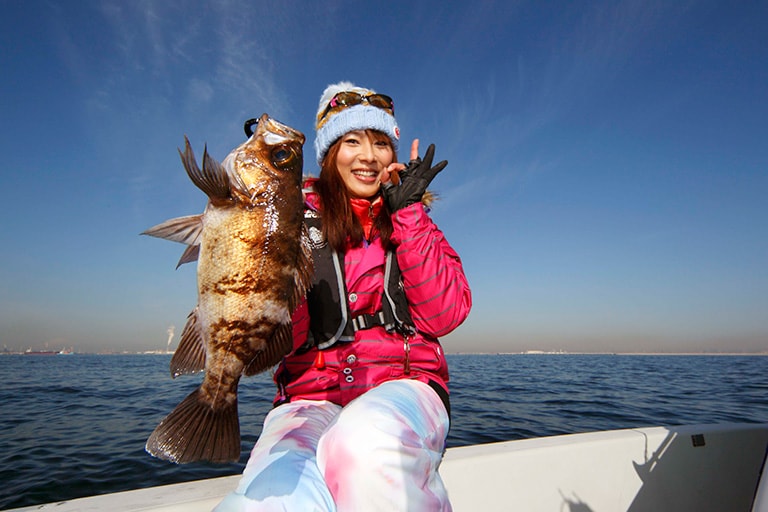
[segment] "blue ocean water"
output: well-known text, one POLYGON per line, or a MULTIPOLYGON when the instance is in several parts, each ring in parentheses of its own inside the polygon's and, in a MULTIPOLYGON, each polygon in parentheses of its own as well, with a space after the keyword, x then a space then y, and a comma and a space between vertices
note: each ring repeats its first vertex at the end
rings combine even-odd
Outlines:
MULTIPOLYGON (((243 445, 241 463, 221 466, 203 463, 178 466, 153 458, 144 452, 144 441, 160 420, 200 383, 200 375, 170 379, 168 368, 170 355, 108 355, 43 356, 0 356, 0 408, 0 509, 4 509, 151 486, 240 473, 271 404, 274 389, 269 374, 243 379, 240 392, 240 415, 243 445)), ((597 430, 697 423, 768 422, 768 357, 753 356, 500 355, 451 355, 452 425, 447 445, 452 446, 597 430)))

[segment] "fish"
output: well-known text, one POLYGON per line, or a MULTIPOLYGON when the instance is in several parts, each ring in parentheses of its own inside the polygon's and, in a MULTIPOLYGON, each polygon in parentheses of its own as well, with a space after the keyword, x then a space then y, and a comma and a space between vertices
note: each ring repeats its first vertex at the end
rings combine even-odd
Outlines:
POLYGON ((220 463, 239 461, 241 448, 237 396, 238 384, 242 376, 254 375, 275 366, 293 347, 292 314, 310 286, 313 270, 311 244, 303 217, 302 175, 304 134, 264 114, 259 119, 256 131, 220 164, 209 155, 206 146, 200 170, 187 137, 184 151, 178 150, 184 167, 191 181, 209 197, 204 213, 172 219, 146 230, 143 234, 179 242, 188 245, 177 265, 197 261, 198 303, 189 315, 170 365, 172 377, 204 371, 202 383, 159 423, 146 442, 145 450, 154 457, 180 464, 197 461, 220 463))

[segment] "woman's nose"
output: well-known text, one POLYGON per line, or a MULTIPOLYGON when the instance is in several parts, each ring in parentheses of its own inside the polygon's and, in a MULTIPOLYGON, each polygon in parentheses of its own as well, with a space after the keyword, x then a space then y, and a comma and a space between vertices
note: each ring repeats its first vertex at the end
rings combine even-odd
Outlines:
POLYGON ((368 141, 364 141, 360 146, 359 158, 364 161, 369 162, 374 160, 374 153, 372 144, 368 141))

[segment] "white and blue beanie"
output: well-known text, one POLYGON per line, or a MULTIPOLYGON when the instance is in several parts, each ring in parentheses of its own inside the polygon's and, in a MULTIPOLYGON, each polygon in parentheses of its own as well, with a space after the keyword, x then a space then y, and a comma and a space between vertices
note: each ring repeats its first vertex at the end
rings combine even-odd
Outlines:
POLYGON ((346 91, 355 92, 362 95, 376 94, 373 90, 355 86, 350 82, 341 82, 328 86, 323 93, 319 103, 316 121, 316 132, 315 147, 318 166, 322 165, 322 161, 330 146, 349 131, 370 129, 381 131, 389 137, 395 151, 397 151, 400 133, 394 116, 385 110, 363 103, 349 107, 342 107, 338 110, 331 109, 325 117, 321 117, 336 94, 346 91))

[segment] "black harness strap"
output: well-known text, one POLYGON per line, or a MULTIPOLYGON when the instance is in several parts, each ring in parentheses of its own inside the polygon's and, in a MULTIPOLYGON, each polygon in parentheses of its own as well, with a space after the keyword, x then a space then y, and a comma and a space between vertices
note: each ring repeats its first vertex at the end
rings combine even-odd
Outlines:
POLYGON ((408 308, 408 304, 402 284, 400 270, 392 250, 387 252, 384 280, 384 297, 382 301, 382 309, 372 314, 365 314, 352 317, 347 301, 348 293, 345 282, 343 256, 330 247, 322 236, 322 225, 320 217, 314 212, 308 211, 305 215, 305 221, 309 229, 309 236, 312 241, 312 251, 315 268, 313 283, 307 294, 307 299, 310 318, 310 334, 303 350, 316 346, 321 349, 329 347, 338 341, 352 341, 357 331, 378 326, 384 327, 387 331, 410 335, 416 332, 408 308))

